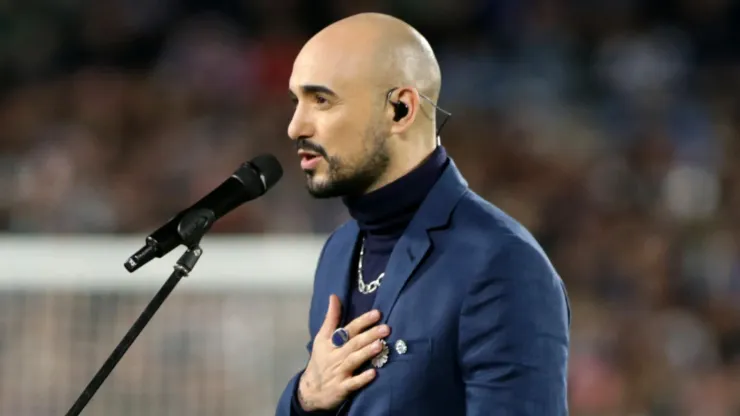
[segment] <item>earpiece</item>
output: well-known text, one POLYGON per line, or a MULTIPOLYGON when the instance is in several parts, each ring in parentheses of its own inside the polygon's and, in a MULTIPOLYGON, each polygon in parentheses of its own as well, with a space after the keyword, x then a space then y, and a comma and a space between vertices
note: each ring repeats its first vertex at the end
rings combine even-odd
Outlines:
MULTIPOLYGON (((396 102, 391 101, 391 95, 394 90, 398 89, 398 87, 388 90, 386 100, 394 107, 394 114, 393 121, 397 122, 401 120, 408 115, 409 111, 408 105, 400 100, 396 102)), ((429 98, 424 95, 420 94, 418 95, 427 101, 438 111, 445 115, 445 117, 440 125, 437 129, 437 139, 439 142, 439 134, 442 129, 449 118, 452 114, 443 109, 439 107, 429 98)))
POLYGON ((391 102, 392 106, 393 104, 395 114, 393 119, 395 122, 399 121, 405 117, 408 113, 408 107, 404 102, 398 101, 400 102, 391 102))

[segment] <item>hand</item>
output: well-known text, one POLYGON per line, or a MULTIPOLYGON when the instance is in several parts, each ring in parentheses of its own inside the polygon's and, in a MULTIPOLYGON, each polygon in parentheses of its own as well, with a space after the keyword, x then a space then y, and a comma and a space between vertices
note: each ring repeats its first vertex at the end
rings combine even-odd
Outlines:
POLYGON ((325 319, 315 338, 311 356, 306 368, 299 381, 298 398, 302 408, 307 411, 334 409, 344 401, 350 393, 362 388, 375 378, 375 369, 369 369, 353 377, 353 373, 356 369, 381 351, 382 345, 379 340, 389 335, 390 329, 386 324, 364 330, 380 320, 380 311, 374 310, 366 313, 355 319, 343 328, 349 333, 349 341, 339 348, 332 345, 331 338, 340 321, 341 307, 338 297, 331 295, 325 319))

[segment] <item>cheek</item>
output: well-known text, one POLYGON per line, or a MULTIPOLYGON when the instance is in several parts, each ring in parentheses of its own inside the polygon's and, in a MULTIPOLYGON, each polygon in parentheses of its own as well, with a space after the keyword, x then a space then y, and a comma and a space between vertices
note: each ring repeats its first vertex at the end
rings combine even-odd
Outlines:
POLYGON ((333 122, 322 125, 318 131, 320 140, 316 142, 323 147, 330 159, 342 162, 343 164, 350 163, 362 157, 364 146, 364 137, 360 134, 354 124, 343 120, 332 120, 333 122))

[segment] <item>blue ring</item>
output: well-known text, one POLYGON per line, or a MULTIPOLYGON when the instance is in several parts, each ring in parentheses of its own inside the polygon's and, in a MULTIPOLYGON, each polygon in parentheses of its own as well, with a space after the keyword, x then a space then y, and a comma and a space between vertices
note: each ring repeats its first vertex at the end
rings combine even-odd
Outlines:
POLYGON ((343 328, 337 328, 333 333, 331 339, 333 345, 337 348, 342 347, 349 339, 349 333, 343 328))

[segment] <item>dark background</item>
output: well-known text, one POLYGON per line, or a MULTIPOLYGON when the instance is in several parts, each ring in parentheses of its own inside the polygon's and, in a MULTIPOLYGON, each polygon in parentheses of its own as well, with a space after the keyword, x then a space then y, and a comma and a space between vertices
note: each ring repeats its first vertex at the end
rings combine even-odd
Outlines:
MULTIPOLYGON (((329 233, 347 217, 340 202, 314 201, 306 195, 296 156, 285 132, 292 112, 286 88, 294 56, 311 34, 335 20, 360 11, 387 11, 411 23, 429 39, 442 66, 443 84, 440 105, 454 114, 441 138, 474 189, 518 219, 540 239, 567 284, 574 312, 570 388, 573 416, 662 415, 737 415, 740 410, 740 147, 740 3, 727 0, 639 1, 531 0, 261 1, 92 0, 0 1, 0 230, 12 234, 144 234, 215 187, 241 162, 265 151, 277 154, 287 170, 281 182, 269 195, 227 216, 213 232, 237 234, 329 233)), ((9 415, 59 415, 149 297, 137 299, 5 293, 0 337, 24 343, 0 349, 0 366, 21 366, 0 376, 0 396, 9 415), (78 328, 113 328, 96 355, 80 353, 78 328), (69 372, 44 370, 44 356, 50 364, 71 366, 87 357, 89 369, 73 378, 69 372)), ((169 356, 191 370, 174 370, 152 357, 138 361, 140 382, 120 382, 107 389, 104 414, 271 414, 253 385, 237 377, 227 389, 222 378, 209 379, 191 367, 211 368, 182 353, 183 342, 173 341, 169 356), (190 386, 166 394, 164 373, 190 386)), ((269 366, 260 374, 257 361, 248 371, 255 387, 268 377, 273 398, 284 381, 269 366)), ((211 299, 174 300, 169 309, 207 315, 211 299)), ((279 315, 292 298, 262 299, 259 307, 279 315)), ((303 297, 290 321, 304 331, 303 297)), ((244 328, 219 331, 260 333, 253 317, 244 328)), ((304 345, 304 332, 296 332, 295 345, 304 345)), ((223 309, 229 300, 212 300, 223 309)))

